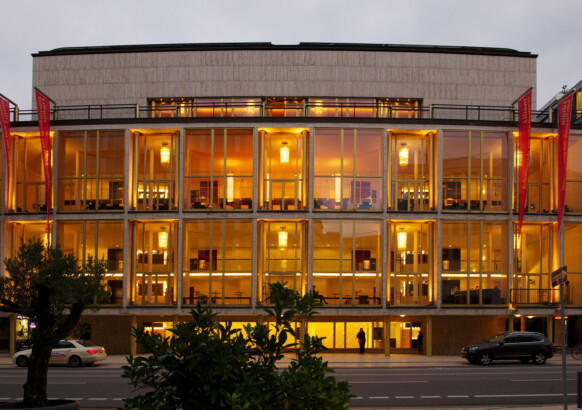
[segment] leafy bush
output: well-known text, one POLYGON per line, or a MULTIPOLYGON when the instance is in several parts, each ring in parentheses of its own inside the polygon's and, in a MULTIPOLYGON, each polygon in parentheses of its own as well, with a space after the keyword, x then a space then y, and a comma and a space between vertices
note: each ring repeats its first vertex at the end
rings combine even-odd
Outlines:
POLYGON ((199 305, 191 312, 193 321, 178 324, 172 331, 172 337, 162 338, 159 334, 147 334, 143 328, 134 329, 134 335, 142 346, 145 356, 128 356, 128 366, 123 366, 123 377, 129 378, 134 387, 144 392, 126 401, 126 407, 166 409, 337 409, 348 408, 350 397, 348 382, 338 382, 329 373, 333 372, 318 354, 325 350, 321 338, 305 334, 299 343, 295 342, 297 335, 291 322, 312 318, 314 302, 311 293, 303 296, 279 283, 270 285, 272 309, 265 309, 268 315, 267 322, 244 326, 244 332, 233 328, 231 321, 224 325, 213 320, 215 315, 209 307, 199 305), (291 354, 295 355, 287 368, 277 369, 277 362, 291 354))

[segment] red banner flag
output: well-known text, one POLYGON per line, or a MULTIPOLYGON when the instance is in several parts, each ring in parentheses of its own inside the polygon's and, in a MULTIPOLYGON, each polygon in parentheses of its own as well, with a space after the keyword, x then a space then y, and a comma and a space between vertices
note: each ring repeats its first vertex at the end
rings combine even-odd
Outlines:
POLYGON ((521 234, 521 229, 523 220, 524 212, 526 205, 529 167, 530 145, 531 123, 532 92, 530 89, 518 102, 519 124, 518 161, 520 162, 518 167, 519 171, 519 196, 518 213, 519 217, 518 222, 518 234, 521 234))
POLYGON ((572 93, 558 104, 558 232, 560 232, 564 211, 566 187, 567 161, 569 136, 571 119, 572 105, 572 93))
MULTIPOLYGON (((45 178, 46 198, 47 220, 47 231, 49 230, 48 225, 49 227, 51 201, 50 188, 50 158, 51 160, 50 152, 51 148, 50 143, 50 100, 36 89, 36 98, 40 135, 42 156, 45 178)), ((47 232, 50 236, 50 232, 47 232)))
POLYGON ((10 110, 8 101, 7 101, 0 97, 0 122, 3 136, 5 157, 6 171, 6 186, 7 184, 6 190, 7 194, 6 197, 9 198, 10 190, 10 146, 11 142, 10 125, 10 110))

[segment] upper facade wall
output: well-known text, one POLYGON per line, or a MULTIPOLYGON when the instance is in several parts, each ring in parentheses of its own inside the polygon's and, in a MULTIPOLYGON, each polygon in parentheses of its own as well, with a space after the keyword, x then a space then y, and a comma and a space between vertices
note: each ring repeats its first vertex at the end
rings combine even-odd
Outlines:
POLYGON ((226 50, 172 51, 54 55, 33 55, 33 83, 59 105, 132 103, 145 104, 148 98, 174 97, 368 97, 422 98, 425 103, 495 105, 511 105, 527 88, 536 86, 536 59, 531 57, 419 52, 322 50, 226 50))

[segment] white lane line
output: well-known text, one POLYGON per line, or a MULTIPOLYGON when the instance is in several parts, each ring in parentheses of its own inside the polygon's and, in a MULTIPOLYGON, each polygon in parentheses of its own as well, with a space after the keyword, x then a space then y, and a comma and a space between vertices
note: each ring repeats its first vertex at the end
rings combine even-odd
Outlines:
POLYGON ((415 397, 413 396, 395 396, 396 399, 412 399, 415 397))
POLYGON ((370 396, 369 399, 389 399, 389 396, 370 396))
POLYGON ((352 400, 364 399, 362 398, 364 397, 356 397, 352 398, 352 400))
POLYGON ((433 396, 420 396, 421 399, 439 399, 442 397, 440 396, 437 395, 433 396))
POLYGON ((89 398, 86 400, 95 401, 104 401, 109 399, 106 398, 89 398))
POLYGON ((73 400, 77 401, 84 400, 84 398, 66 398, 63 400, 73 400))
MULTIPOLYGON (((547 378, 549 379, 514 379, 509 381, 514 382, 532 382, 532 381, 536 382, 555 381, 560 381, 564 380, 561 378, 551 379, 547 378)), ((569 381, 574 381, 577 379, 569 379, 569 381)))
MULTIPOLYGON (((562 393, 558 393, 538 394, 533 393, 531 394, 510 394, 488 395, 474 395, 475 398, 496 398, 517 397, 552 397, 563 396, 563 394, 562 393)), ((573 396, 577 395, 577 393, 568 393, 568 396, 573 396)))
POLYGON ((0 400, 11 400, 11 398, 8 398, 0 397, 0 400))
POLYGON ((447 395, 447 398, 469 398, 469 395, 447 395))
POLYGON ((410 381, 396 380, 394 381, 351 381, 348 383, 353 384, 394 384, 398 383, 402 384, 403 383, 407 384, 414 383, 427 383, 430 381, 410 381))

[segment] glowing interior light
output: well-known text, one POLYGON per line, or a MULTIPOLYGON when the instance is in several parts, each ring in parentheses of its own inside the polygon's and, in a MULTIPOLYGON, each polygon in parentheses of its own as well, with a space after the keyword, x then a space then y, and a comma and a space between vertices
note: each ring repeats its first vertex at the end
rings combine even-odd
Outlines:
POLYGON ((228 174, 227 177, 227 201, 230 202, 234 201, 234 181, 233 174, 228 174))
POLYGON ((167 248, 168 242, 168 232, 165 231, 165 228, 162 227, 162 229, 158 234, 158 243, 160 248, 167 248))
POLYGON ((515 166, 520 167, 522 163, 522 154, 520 149, 516 150, 514 156, 514 160, 515 166))
POLYGON ((167 144, 168 143, 163 143, 163 144, 160 150, 160 160, 162 164, 168 164, 170 161, 170 150, 167 144))
POLYGON ((516 233, 514 235, 514 247, 516 250, 520 250, 521 246, 521 235, 516 233))
POLYGON ((401 145, 403 145, 399 152, 399 162, 400 166, 404 166, 408 165, 409 161, 409 150, 405 143, 401 145))
POLYGON ((406 249, 407 243, 407 234, 404 230, 404 228, 401 228, 401 230, 397 235, 397 245, 399 250, 402 250, 406 249))
POLYGON ((363 264, 364 270, 370 270, 371 266, 371 261, 368 259, 367 259, 363 261, 363 264))
POLYGON ((285 229, 285 227, 281 227, 281 229, 278 234, 278 245, 281 250, 283 250, 287 248, 288 240, 288 233, 285 229))
POLYGON ((338 173, 335 178, 335 201, 337 202, 341 202, 341 179, 338 173))
POLYGON ((287 146, 287 142, 282 142, 283 146, 280 149, 280 161, 282 164, 286 164, 289 163, 289 147, 287 146))

